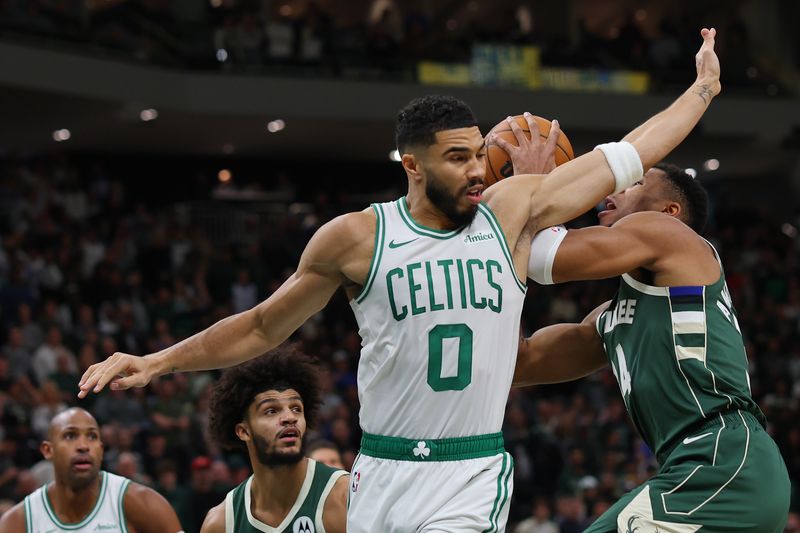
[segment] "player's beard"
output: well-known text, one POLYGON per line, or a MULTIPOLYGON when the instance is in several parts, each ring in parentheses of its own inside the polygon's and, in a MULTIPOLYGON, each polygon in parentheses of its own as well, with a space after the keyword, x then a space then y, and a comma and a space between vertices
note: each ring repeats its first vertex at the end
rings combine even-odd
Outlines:
MULTIPOLYGON (((437 176, 428 170, 428 177, 426 185, 426 194, 429 200, 446 216, 458 227, 462 227, 470 224, 473 220, 477 212, 477 206, 471 206, 465 211, 459 211, 458 206, 458 198, 445 188, 437 176)), ((475 183, 470 183, 469 187, 475 185, 480 182, 476 179, 475 183)))
POLYGON ((305 455, 305 447, 306 447, 305 434, 302 438, 299 452, 275 452, 276 445, 271 446, 264 437, 257 435, 253 435, 253 441, 258 461, 264 466, 269 467, 285 466, 297 464, 305 455))

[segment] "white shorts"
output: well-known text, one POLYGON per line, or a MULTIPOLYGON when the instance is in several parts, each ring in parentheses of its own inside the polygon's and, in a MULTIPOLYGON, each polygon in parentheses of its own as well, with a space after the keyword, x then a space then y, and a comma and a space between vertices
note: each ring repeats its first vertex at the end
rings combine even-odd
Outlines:
POLYGON ((378 458, 360 454, 352 467, 347 526, 348 533, 408 533, 425 532, 470 533, 492 533, 505 531, 513 485, 513 459, 506 451, 492 456, 461 460, 423 462, 378 458))

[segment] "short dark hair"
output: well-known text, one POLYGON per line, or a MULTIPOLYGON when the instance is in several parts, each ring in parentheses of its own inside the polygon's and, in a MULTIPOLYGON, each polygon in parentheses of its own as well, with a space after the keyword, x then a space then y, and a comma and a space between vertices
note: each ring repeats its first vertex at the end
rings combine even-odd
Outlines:
POLYGON ((661 162, 652 167, 662 171, 669 191, 675 195, 675 199, 683 206, 684 222, 699 234, 704 230, 708 216, 708 194, 700 182, 687 173, 685 169, 671 163, 661 162))
POLYGON ((408 147, 414 145, 429 146, 435 143, 435 134, 440 131, 476 126, 478 122, 472 111, 466 103, 454 97, 439 95, 429 95, 412 100, 398 112, 396 120, 395 139, 398 151, 402 154, 408 147))
POLYGON ((245 445, 235 434, 235 426, 246 418, 249 407, 257 394, 268 390, 286 390, 290 388, 296 390, 302 398, 306 423, 312 428, 321 402, 318 381, 318 368, 313 359, 299 351, 295 345, 282 345, 259 357, 225 371, 212 390, 209 407, 209 429, 211 437, 222 446, 229 449, 240 449, 245 445))

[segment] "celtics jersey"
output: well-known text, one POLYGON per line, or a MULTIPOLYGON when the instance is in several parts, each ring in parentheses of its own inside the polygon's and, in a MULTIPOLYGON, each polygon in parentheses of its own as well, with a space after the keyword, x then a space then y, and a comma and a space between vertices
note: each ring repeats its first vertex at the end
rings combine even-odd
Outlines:
POLYGON ((738 409, 751 412, 763 424, 765 418, 751 396, 746 353, 735 310, 723 276, 713 284, 705 286, 660 287, 646 285, 624 274, 618 292, 608 309, 598 317, 597 327, 629 413, 648 446, 659 456, 694 425, 723 411, 738 409))
POLYGON ((269 526, 255 518, 252 513, 251 496, 252 476, 229 492, 225 501, 225 513, 226 533, 325 533, 323 522, 323 513, 325 501, 337 480, 348 472, 330 467, 308 458, 305 479, 294 505, 280 524, 276 527, 269 526))
POLYGON ((50 533, 62 531, 68 531, 72 533, 96 532, 100 531, 112 533, 118 532, 127 533, 127 528, 124 510, 124 494, 130 482, 129 479, 103 471, 100 471, 101 481, 97 500, 93 508, 84 519, 77 523, 64 523, 60 521, 55 512, 47 494, 47 485, 43 486, 24 498, 24 505, 27 533, 50 533))
POLYGON ((484 204, 479 205, 475 217, 469 225, 450 231, 442 231, 422 226, 412 219, 405 198, 373 206, 377 219, 374 253, 367 280, 361 293, 351 301, 363 342, 358 371, 361 428, 367 433, 388 436, 431 439, 482 435, 500 431, 515 364, 519 337, 519 323, 526 287, 517 277, 505 237, 492 211, 484 204))

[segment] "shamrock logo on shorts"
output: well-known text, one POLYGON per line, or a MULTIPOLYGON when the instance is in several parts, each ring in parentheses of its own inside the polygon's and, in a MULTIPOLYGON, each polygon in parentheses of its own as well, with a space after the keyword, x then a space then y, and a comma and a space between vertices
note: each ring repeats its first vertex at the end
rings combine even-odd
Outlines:
POLYGON ((418 441, 417 446, 413 449, 413 453, 415 457, 421 457, 423 459, 430 455, 431 450, 427 446, 426 441, 418 441))

